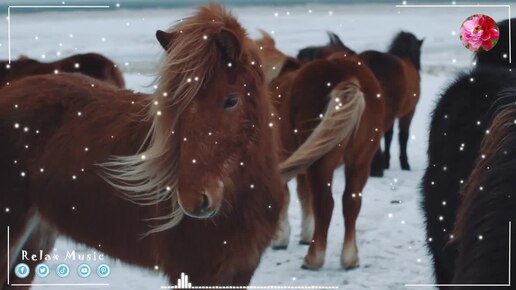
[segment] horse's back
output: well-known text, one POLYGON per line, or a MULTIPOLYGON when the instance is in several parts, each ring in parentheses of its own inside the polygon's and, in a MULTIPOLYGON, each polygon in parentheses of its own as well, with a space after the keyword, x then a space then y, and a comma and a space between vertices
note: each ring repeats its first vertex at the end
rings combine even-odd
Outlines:
POLYGON ((87 53, 85 54, 78 54, 65 59, 59 62, 59 66, 63 68, 65 71, 70 72, 76 71, 97 79, 103 80, 116 86, 122 89, 125 85, 125 82, 121 73, 117 65, 105 56, 95 53, 87 53))
POLYGON ((315 60, 305 65, 301 68, 292 85, 292 106, 300 108, 305 108, 312 111, 315 119, 324 110, 329 100, 328 96, 335 86, 344 80, 353 78, 358 81, 368 106, 366 110, 382 110, 383 106, 379 103, 383 100, 378 100, 377 94, 381 92, 381 88, 372 71, 366 66, 361 64, 360 59, 352 56, 344 57, 338 53, 331 56, 327 59, 315 60))
MULTIPOLYGON (((115 135, 122 127, 130 124, 142 109, 146 98, 142 95, 119 89, 103 82, 80 74, 60 74, 56 75, 41 75, 24 78, 0 89, 0 124, 4 132, 15 145, 16 149, 23 148, 22 144, 38 144, 41 151, 44 146, 40 143, 49 141, 54 134, 75 135, 83 139, 85 143, 92 143, 94 138, 101 138, 99 134, 103 132, 105 138, 115 135), (125 114, 127 118, 119 118, 119 114, 125 114)), ((41 152, 30 149, 26 152, 39 156, 41 152)))
POLYGON ((46 106, 58 105, 71 109, 73 106, 79 108, 89 103, 100 102, 110 99, 107 103, 112 103, 113 98, 119 99, 125 96, 133 95, 133 93, 119 89, 111 85, 93 78, 77 73, 60 73, 56 75, 38 75, 26 77, 16 81, 0 89, 0 117, 3 118, 10 114, 18 117, 26 112, 31 113, 46 106))
POLYGON ((11 83, 26 77, 38 75, 69 73, 80 73, 96 79, 101 80, 120 88, 124 88, 125 82, 122 74, 115 63, 104 56, 96 53, 87 53, 74 55, 57 61, 45 63, 24 56, 12 62, 8 69, 4 66, 0 71, 0 87, 11 83))

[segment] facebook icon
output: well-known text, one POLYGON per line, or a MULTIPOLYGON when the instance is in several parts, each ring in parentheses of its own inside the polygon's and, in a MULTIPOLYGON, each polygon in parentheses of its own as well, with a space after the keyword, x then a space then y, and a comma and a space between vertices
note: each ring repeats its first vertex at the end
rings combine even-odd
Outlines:
POLYGON ((25 278, 29 275, 30 271, 30 269, 27 264, 23 263, 21 263, 17 265, 14 270, 15 274, 18 278, 25 278))

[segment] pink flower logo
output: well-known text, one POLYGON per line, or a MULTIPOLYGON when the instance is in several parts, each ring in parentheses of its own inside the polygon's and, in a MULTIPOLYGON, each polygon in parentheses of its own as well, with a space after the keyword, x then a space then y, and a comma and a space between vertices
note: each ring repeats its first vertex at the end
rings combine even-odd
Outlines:
POLYGON ((460 38, 464 46, 470 50, 474 52, 485 51, 491 50, 497 43, 499 38, 499 30, 497 25, 494 20, 490 17, 485 15, 480 14, 476 14, 469 17, 464 21, 460 29, 460 38))

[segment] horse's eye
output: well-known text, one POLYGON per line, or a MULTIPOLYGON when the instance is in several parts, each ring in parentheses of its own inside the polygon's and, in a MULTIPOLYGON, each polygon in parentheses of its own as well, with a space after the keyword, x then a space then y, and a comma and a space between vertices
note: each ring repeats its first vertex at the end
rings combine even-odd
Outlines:
POLYGON ((232 94, 234 95, 231 95, 227 96, 224 102, 224 109, 230 109, 234 107, 238 104, 238 95, 232 94))

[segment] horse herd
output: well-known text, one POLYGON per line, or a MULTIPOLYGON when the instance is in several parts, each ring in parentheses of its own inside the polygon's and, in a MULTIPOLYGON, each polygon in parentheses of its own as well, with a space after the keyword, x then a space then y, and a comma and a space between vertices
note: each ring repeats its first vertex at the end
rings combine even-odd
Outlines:
MULTIPOLYGON (((262 38, 252 42, 239 22, 222 6, 210 3, 165 31, 155 33, 164 51, 155 93, 148 95, 125 90, 123 76, 114 63, 98 54, 76 55, 54 63, 43 63, 23 57, 0 66, 0 198, 2 229, 9 227, 9 252, 6 232, 2 231, 0 258, 11 263, 0 263, 3 290, 9 288, 6 278, 20 258, 20 249, 30 252, 51 250, 59 234, 135 266, 158 269, 173 282, 185 271, 194 285, 248 285, 265 249, 271 244, 277 250, 289 245, 288 201, 290 196, 285 182, 297 178, 297 191, 302 207, 301 243, 310 245, 302 267, 314 270, 323 267, 330 220, 334 205, 331 189, 334 169, 344 164, 346 184, 342 200, 346 232, 340 262, 347 270, 359 266, 355 226, 361 205, 362 192, 369 175, 382 176, 389 163, 394 121, 399 118, 400 168, 410 170, 407 154, 409 129, 420 94, 420 55, 423 42, 407 31, 398 33, 387 52, 367 51, 357 54, 331 32, 328 45, 303 48, 295 59, 277 50, 273 37, 262 31, 262 38), (380 139, 385 138, 384 150, 380 150, 380 139)), ((427 242, 434 261, 437 283, 508 283, 509 221, 515 220, 515 204, 511 191, 515 187, 516 157, 516 77, 506 56, 509 51, 508 26, 512 20, 499 23, 501 39, 495 49, 477 55, 475 69, 459 76, 441 97, 432 116, 427 167, 422 183, 423 205, 427 228, 427 242)), ((20 280, 11 274, 11 282, 29 283, 35 275, 20 280)))

